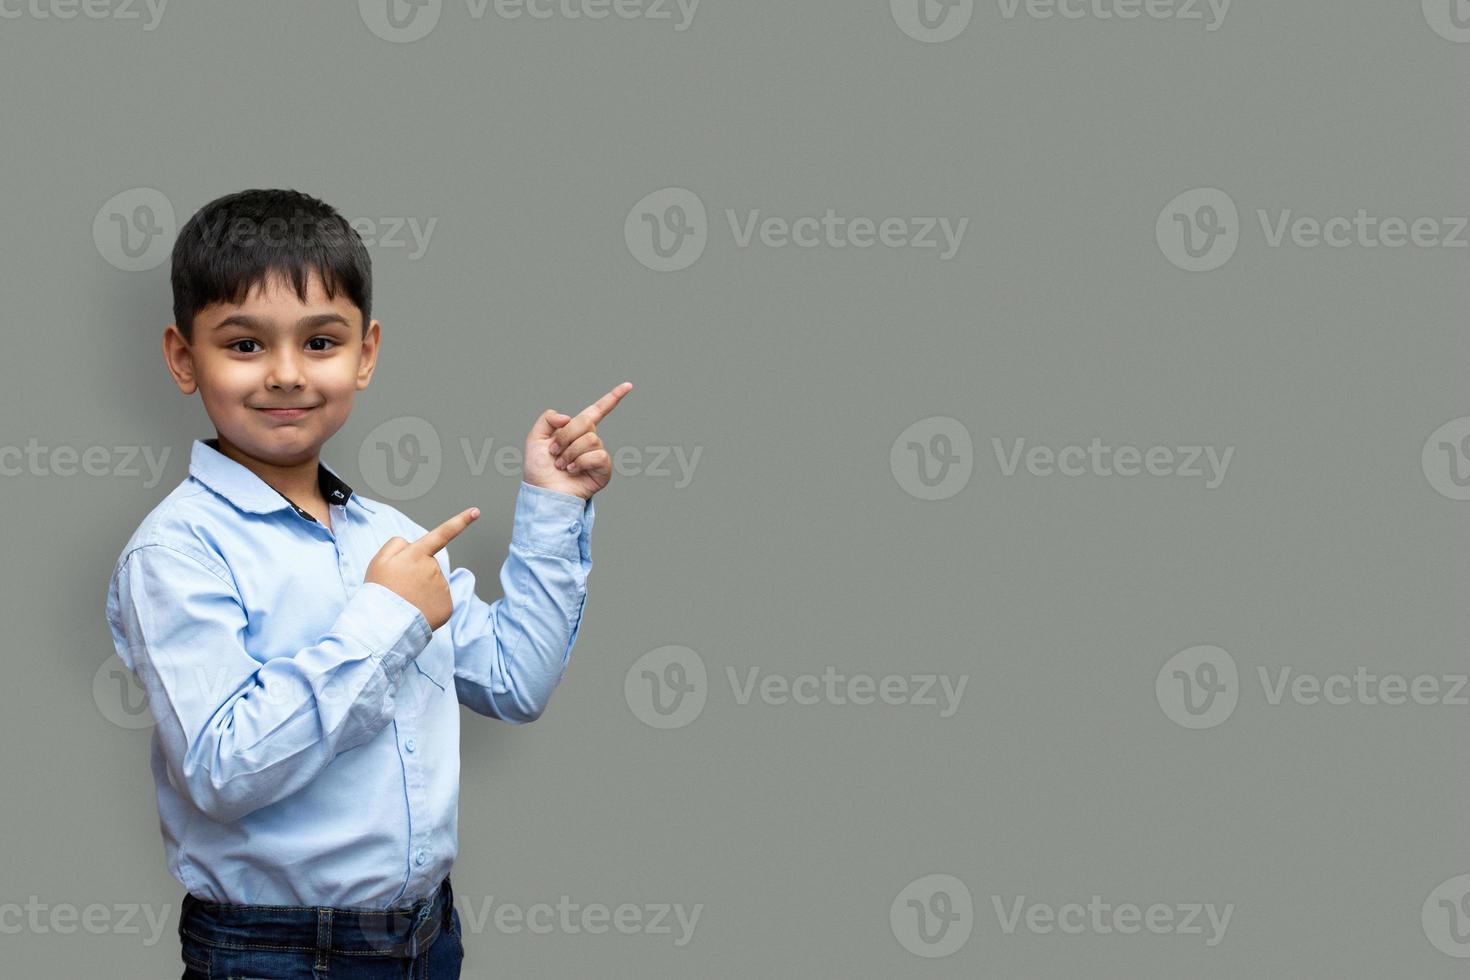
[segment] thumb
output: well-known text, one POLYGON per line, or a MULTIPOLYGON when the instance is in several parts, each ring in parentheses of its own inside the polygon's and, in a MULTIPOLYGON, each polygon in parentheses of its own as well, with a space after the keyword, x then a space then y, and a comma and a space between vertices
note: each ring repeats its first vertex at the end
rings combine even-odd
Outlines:
POLYGON ((556 429, 570 421, 570 417, 553 409, 547 409, 537 418, 529 436, 534 439, 545 439, 550 437, 556 429))
POLYGON ((384 543, 377 553, 377 557, 387 558, 392 556, 403 550, 409 543, 406 539, 400 536, 394 536, 384 543))

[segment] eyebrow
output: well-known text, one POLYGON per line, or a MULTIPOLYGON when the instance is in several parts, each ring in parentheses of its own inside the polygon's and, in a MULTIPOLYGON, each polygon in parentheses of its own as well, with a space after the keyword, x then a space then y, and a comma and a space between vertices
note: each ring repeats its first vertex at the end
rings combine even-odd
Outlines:
MULTIPOLYGON (((242 326, 253 329, 265 329, 268 325, 268 321, 244 314, 231 314, 211 328, 211 332, 233 325, 242 326)), ((345 318, 335 313, 324 313, 301 318, 296 325, 297 329, 310 329, 335 323, 344 326, 351 326, 345 318)))

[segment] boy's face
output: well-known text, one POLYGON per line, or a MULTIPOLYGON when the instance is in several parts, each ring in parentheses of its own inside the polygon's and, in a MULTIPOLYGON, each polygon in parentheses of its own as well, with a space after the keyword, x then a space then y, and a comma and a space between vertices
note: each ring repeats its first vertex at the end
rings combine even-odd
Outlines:
POLYGON ((300 302, 287 277, 274 276, 250 291, 241 304, 214 303, 200 310, 194 318, 192 344, 186 344, 174 324, 164 334, 164 356, 180 390, 189 395, 197 389, 222 441, 254 459, 271 466, 292 466, 314 461, 321 446, 346 423, 357 391, 367 388, 374 369, 380 336, 379 322, 372 321, 364 337, 360 309, 341 291, 329 301, 317 271, 311 270, 306 303, 300 302), (275 408, 306 408, 301 414, 281 415, 264 410, 275 408))

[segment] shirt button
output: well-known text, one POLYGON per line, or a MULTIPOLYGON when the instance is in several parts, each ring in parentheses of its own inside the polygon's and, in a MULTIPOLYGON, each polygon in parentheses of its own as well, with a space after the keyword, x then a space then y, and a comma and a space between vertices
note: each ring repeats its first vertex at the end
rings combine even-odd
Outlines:
POLYGON ((577 533, 580 529, 580 522, 574 521, 569 524, 569 530, 573 533, 577 533))
POLYGON ((406 741, 404 746, 407 752, 414 753, 416 744, 413 738, 406 739, 406 741))
POLYGON ((425 850, 420 847, 415 854, 415 864, 421 866, 426 862, 427 858, 425 850))

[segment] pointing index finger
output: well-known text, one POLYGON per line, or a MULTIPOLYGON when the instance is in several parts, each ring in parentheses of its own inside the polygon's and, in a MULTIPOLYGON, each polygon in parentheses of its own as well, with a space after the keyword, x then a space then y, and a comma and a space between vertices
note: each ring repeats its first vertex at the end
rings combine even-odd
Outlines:
POLYGON ((479 516, 479 508, 469 508, 439 525, 412 543, 409 547, 428 555, 434 555, 443 548, 479 516))
POLYGON ((632 382, 623 382, 583 410, 580 414, 588 417, 595 424, 608 415, 618 404, 625 395, 633 389, 632 382))

